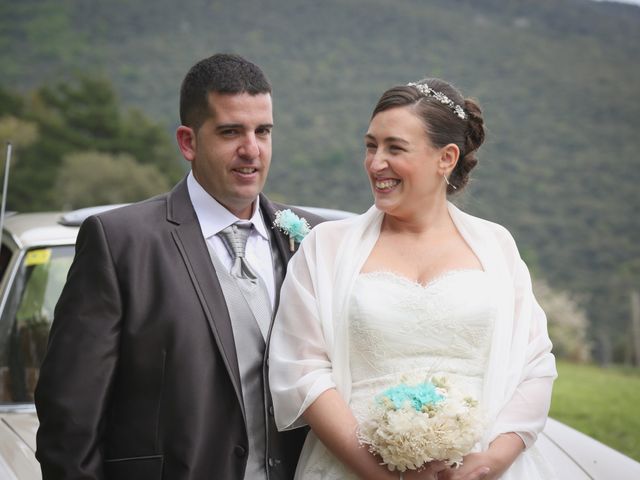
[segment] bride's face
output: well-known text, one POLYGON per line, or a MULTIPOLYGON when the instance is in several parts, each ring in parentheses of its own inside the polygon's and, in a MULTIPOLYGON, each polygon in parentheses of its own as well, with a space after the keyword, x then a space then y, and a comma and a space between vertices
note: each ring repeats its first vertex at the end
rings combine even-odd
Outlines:
POLYGON ((437 195, 445 195, 445 186, 441 173, 442 149, 435 148, 428 139, 423 122, 414 114, 410 107, 397 107, 379 113, 372 119, 365 137, 366 154, 365 167, 370 180, 377 208, 388 214, 399 216, 410 215, 425 207, 425 202, 433 201, 437 195))

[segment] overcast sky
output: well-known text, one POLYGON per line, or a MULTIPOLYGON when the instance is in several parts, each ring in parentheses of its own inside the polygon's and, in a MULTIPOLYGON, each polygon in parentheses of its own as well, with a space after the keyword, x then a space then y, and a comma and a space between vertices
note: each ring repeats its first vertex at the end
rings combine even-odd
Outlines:
POLYGON ((640 0, 594 0, 597 1, 609 1, 623 3, 631 4, 640 6, 640 0))

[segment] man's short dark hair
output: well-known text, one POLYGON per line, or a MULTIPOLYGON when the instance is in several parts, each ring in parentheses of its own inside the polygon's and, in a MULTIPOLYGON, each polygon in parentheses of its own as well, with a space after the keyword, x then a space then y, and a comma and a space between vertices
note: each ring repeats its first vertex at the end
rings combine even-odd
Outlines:
POLYGON ((259 67, 238 55, 226 54, 215 54, 196 63, 189 71, 183 80, 180 92, 180 118, 182 125, 198 129, 210 114, 208 98, 209 93, 233 94, 248 93, 252 95, 272 93, 271 84, 259 67))

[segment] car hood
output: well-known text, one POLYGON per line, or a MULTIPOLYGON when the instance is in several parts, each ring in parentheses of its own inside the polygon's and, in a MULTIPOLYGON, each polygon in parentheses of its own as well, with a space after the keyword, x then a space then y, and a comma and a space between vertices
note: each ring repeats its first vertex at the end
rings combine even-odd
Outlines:
POLYGON ((562 465, 562 472, 556 472, 559 478, 607 480, 612 479, 640 479, 640 463, 627 456, 576 430, 549 417, 544 432, 539 436, 537 444, 551 463, 556 466, 562 465), (573 464, 567 462, 566 459, 571 459, 573 464))
POLYGON ((36 432, 38 427, 38 421, 35 410, 29 409, 25 411, 0 411, 0 478, 10 480, 30 480, 41 479, 40 467, 34 457, 36 432))

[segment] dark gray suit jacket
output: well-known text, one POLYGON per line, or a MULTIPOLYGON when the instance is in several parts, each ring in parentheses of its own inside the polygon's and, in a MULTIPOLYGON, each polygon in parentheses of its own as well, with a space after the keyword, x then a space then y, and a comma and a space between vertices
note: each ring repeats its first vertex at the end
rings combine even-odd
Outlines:
MULTIPOLYGON (((56 309, 48 346, 35 396, 40 425, 37 436, 37 454, 45 480, 64 479, 157 480, 242 479, 246 463, 248 439, 244 419, 237 358, 228 311, 193 208, 189 198, 185 179, 167 194, 87 219, 82 225, 76 245, 76 255, 56 309)), ((268 435, 286 451, 283 462, 269 473, 276 479, 291 479, 305 432, 300 430, 282 434, 271 428, 268 435)), ((272 228, 272 241, 285 265, 291 255, 286 236, 272 228)), ((275 210, 288 207, 272 204, 262 195, 259 202, 267 225, 271 225, 275 210)), ((300 211, 312 225, 321 219, 300 211)))

